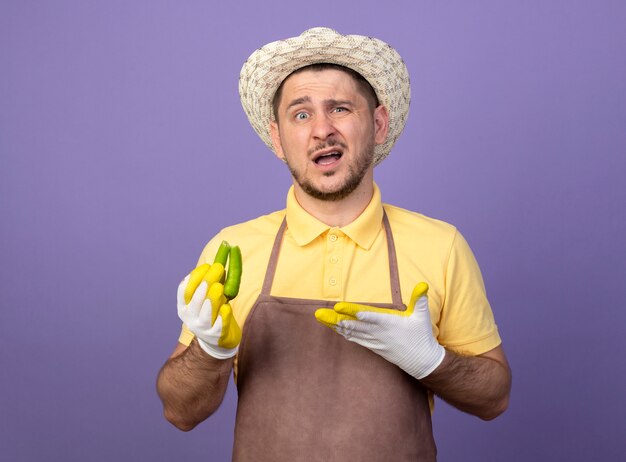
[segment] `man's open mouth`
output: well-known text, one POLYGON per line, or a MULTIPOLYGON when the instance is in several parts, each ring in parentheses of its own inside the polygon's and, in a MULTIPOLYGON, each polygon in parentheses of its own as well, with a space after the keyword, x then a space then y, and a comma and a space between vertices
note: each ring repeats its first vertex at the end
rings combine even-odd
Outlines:
POLYGON ((333 151, 317 156, 314 160, 314 162, 319 165, 327 165, 337 161, 338 160, 342 157, 342 153, 338 151, 333 151))

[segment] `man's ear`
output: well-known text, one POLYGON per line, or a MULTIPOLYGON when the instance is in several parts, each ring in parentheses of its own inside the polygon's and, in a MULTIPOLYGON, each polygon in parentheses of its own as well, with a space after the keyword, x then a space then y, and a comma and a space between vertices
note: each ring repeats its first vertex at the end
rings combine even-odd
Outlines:
POLYGON ((270 133, 271 137, 275 155, 284 162, 286 162, 284 154, 282 147, 278 125, 277 121, 270 121, 270 133))
POLYGON ((387 137, 389 125, 389 117, 388 112, 386 107, 380 104, 375 110, 373 115, 375 128, 375 144, 379 145, 384 143, 387 137))

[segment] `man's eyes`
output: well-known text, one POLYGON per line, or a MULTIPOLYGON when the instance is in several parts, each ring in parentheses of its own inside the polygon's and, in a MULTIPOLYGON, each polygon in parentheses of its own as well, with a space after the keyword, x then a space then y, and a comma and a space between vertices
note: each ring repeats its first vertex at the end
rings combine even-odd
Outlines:
MULTIPOLYGON (((299 120, 306 120, 312 116, 309 113, 304 111, 299 111, 301 112, 296 112, 294 116, 294 119, 299 120)), ((344 113, 349 112, 348 108, 341 106, 337 106, 339 107, 332 108, 330 112, 334 114, 335 113, 344 113)))

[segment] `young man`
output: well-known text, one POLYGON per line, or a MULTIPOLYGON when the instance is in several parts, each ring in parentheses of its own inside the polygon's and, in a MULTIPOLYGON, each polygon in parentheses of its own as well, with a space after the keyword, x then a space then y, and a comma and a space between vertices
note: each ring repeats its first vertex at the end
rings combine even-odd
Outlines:
POLYGON ((208 417, 221 403, 233 366, 238 390, 238 403, 233 461, 436 460, 430 417, 433 392, 459 409, 489 420, 506 410, 510 386, 510 373, 477 264, 463 237, 450 225, 381 202, 380 192, 373 180, 373 167, 386 157, 402 131, 408 112, 410 90, 407 69, 396 51, 376 38, 345 36, 323 27, 305 31, 301 36, 269 44, 255 52, 243 66, 240 81, 241 101, 254 129, 287 165, 293 178, 286 209, 223 230, 206 246, 199 263, 211 263, 220 242, 226 240, 241 247, 244 268, 239 295, 229 304, 205 300, 208 284, 188 277, 179 285, 178 310, 184 325, 180 343, 159 374, 158 387, 167 420, 187 431, 208 417))

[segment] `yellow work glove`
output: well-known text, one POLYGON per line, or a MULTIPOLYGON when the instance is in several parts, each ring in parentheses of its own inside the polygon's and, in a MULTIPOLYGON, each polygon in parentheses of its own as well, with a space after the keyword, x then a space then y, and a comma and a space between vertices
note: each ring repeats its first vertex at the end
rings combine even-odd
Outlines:
POLYGON ((445 355, 445 349, 438 343, 433 334, 427 299, 428 285, 423 282, 416 285, 406 311, 379 308, 347 302, 338 302, 333 309, 321 308, 315 311, 315 316, 318 321, 336 331, 347 339, 371 350, 402 369, 410 375, 418 379, 424 378, 439 366, 445 355))
MULTIPOLYGON (((226 276, 220 252, 213 265, 203 264, 194 269, 179 285, 177 295, 177 302, 178 314, 181 320, 196 337, 201 348, 210 355, 218 359, 226 359, 234 356, 237 352, 241 337, 241 330, 233 315, 231 307, 228 300, 237 294, 241 277, 241 256, 236 247, 230 250, 231 262, 226 276), (238 256, 233 253, 233 249, 237 250, 238 256)), ((228 249, 226 255, 228 257, 228 249)))

